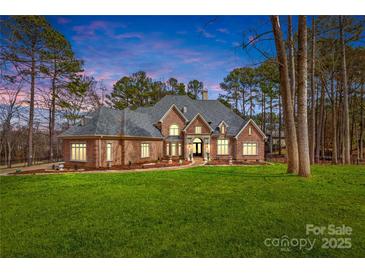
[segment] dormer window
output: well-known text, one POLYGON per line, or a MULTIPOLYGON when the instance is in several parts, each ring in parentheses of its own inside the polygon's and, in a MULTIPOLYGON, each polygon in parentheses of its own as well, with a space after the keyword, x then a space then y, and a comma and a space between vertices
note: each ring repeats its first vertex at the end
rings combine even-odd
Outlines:
POLYGON ((226 130, 224 125, 222 125, 221 128, 221 134, 225 134, 226 130))
POLYGON ((169 135, 172 136, 179 136, 179 129, 178 125, 174 124, 172 124, 169 129, 169 135))
POLYGON ((249 126, 248 131, 248 135, 252 135, 252 128, 253 127, 249 126))
POLYGON ((223 121, 218 125, 219 131, 219 133, 223 135, 226 134, 227 130, 227 126, 228 127, 226 123, 223 121))

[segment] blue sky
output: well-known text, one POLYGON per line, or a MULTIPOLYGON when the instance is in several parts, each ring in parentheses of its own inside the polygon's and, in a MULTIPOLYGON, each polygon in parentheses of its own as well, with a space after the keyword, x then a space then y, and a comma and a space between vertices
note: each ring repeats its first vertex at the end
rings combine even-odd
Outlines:
MULTIPOLYGON (((186 83, 190 80, 197 79, 204 82, 209 91, 209 98, 216 98, 220 91, 219 84, 231 69, 238 67, 256 64, 262 59, 261 54, 254 50, 247 52, 239 48, 240 43, 249 41, 250 37, 256 32, 268 31, 271 27, 268 16, 47 16, 51 23, 55 28, 65 35, 70 42, 77 56, 85 61, 85 72, 98 80, 102 80, 110 91, 114 82, 124 76, 140 70, 146 71, 149 76, 156 80, 166 80, 171 77, 175 77, 180 81, 186 83)), ((272 53, 272 46, 266 46, 259 46, 272 53)))

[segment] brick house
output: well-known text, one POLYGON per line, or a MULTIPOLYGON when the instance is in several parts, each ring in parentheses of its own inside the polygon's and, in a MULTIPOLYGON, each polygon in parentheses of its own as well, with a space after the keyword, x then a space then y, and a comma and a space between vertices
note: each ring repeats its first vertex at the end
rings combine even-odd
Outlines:
POLYGON ((265 140, 265 135, 253 120, 245 120, 217 100, 209 100, 204 96, 203 100, 194 100, 187 96, 167 95, 153 106, 149 107, 141 107, 134 110, 128 109, 118 110, 102 107, 85 119, 82 125, 71 127, 59 136, 63 141, 64 162, 68 165, 73 165, 93 167, 104 167, 116 165, 127 165, 131 163, 142 163, 165 159, 182 159, 191 160, 199 156, 205 160, 220 159, 230 159, 240 161, 259 161, 264 160, 265 140))

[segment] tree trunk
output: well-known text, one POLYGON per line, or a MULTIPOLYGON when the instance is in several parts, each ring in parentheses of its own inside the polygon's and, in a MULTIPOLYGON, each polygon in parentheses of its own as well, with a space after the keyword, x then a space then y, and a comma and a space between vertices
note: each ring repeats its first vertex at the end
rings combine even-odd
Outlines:
POLYGON ((318 121, 317 128, 316 141, 315 160, 315 162, 319 163, 320 157, 321 147, 321 143, 323 132, 322 130, 324 125, 324 114, 325 94, 325 90, 323 81, 322 80, 321 91, 320 100, 320 104, 319 113, 317 121, 318 121))
POLYGON ((365 136, 364 127, 365 122, 364 119, 364 107, 365 109, 364 102, 364 95, 365 97, 364 88, 364 83, 362 83, 361 90, 361 104, 360 121, 360 141, 359 139, 360 145, 360 160, 363 160, 364 158, 364 145, 365 147, 364 140, 364 134, 365 136))
POLYGON ((289 54, 289 68, 290 86, 291 92, 294 110, 295 113, 295 93, 296 89, 295 72, 295 62, 294 43, 292 27, 292 16, 288 16, 288 34, 289 54))
POLYGON ((287 147, 288 157, 288 173, 297 173, 299 168, 298 157, 298 147, 296 129, 294 115, 293 102, 291 94, 290 83, 289 78, 288 65, 282 31, 281 30, 278 16, 271 16, 271 20, 273 29, 276 47, 278 62, 279 60, 280 82, 280 91, 282 96, 283 102, 284 119, 285 127, 285 138, 287 147))
POLYGON ((245 110, 245 93, 246 92, 242 91, 242 113, 245 118, 246 113, 245 110))
POLYGON ((54 75, 52 79, 52 85, 51 98, 50 115, 50 119, 49 138, 49 161, 53 162, 54 160, 54 143, 55 135, 54 137, 55 127, 55 116, 56 108, 55 104, 56 98, 56 82, 55 84, 56 78, 56 71, 54 71, 54 75))
POLYGON ((340 34, 341 46, 342 54, 341 52, 342 62, 342 81, 343 87, 342 85, 343 91, 343 112, 344 118, 343 116, 344 132, 344 163, 347 164, 351 164, 350 137, 349 122, 348 89, 347 76, 346 59, 345 40, 344 36, 343 17, 339 15, 340 34))
POLYGON ((12 152, 12 148, 11 143, 8 139, 7 145, 8 143, 8 152, 7 167, 10 168, 11 168, 12 164, 12 154, 11 156, 12 152))
POLYGON ((265 95, 262 91, 262 129, 265 134, 266 134, 266 106, 265 95))
POLYGON ((315 130, 316 128, 316 116, 315 118, 316 108, 315 87, 315 46, 316 42, 315 37, 315 20, 313 15, 312 20, 312 38, 311 45, 312 43, 311 56, 311 75, 310 73, 311 81, 311 101, 310 130, 309 137, 310 135, 309 145, 310 155, 310 159, 311 163, 314 163, 315 148, 316 140, 315 138, 316 134, 315 130))
POLYGON ((337 157, 338 159, 337 152, 337 125, 336 106, 336 99, 334 85, 334 81, 333 76, 332 74, 331 83, 331 87, 332 107, 332 162, 333 164, 337 164, 337 157))
POLYGON ((279 94, 279 105, 278 103, 279 111, 279 120, 278 135, 279 149, 278 154, 281 155, 282 153, 281 149, 281 145, 282 135, 281 136, 282 130, 282 113, 281 98, 279 94))
POLYGON ((35 48, 34 50, 35 44, 32 50, 32 54, 31 71, 31 76, 30 97, 29 115, 28 128, 28 149, 27 162, 28 166, 31 166, 33 162, 33 130, 34 110, 34 105, 35 85, 35 78, 36 74, 35 69, 35 58, 34 54, 35 48))
POLYGON ((252 118, 253 114, 253 100, 252 93, 252 89, 250 89, 250 118, 252 118))
POLYGON ((273 98, 271 94, 270 99, 269 107, 270 109, 270 129, 271 141, 269 145, 270 154, 274 153, 273 152, 273 131, 274 133, 273 126, 273 98))
POLYGON ((298 141, 299 163, 299 175, 305 177, 310 176, 310 166, 308 130, 307 111, 307 35, 306 16, 299 16, 298 27, 298 82, 297 103, 298 111, 297 109, 298 129, 298 141))

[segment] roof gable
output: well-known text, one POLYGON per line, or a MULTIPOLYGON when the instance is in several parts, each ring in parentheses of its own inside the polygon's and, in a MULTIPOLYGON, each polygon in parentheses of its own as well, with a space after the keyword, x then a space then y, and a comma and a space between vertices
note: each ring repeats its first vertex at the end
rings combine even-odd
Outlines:
POLYGON ((266 136, 265 134, 255 122, 254 120, 250 118, 248 122, 244 125, 236 135, 235 138, 237 139, 238 137, 249 124, 251 123, 263 137, 265 140, 266 136))
POLYGON ((184 119, 186 123, 188 120, 175 104, 172 104, 171 106, 164 114, 159 120, 159 122, 163 122, 163 121, 170 111, 171 112, 172 110, 176 110, 179 115, 183 118, 183 121, 184 119))
POLYGON ((212 133, 214 131, 210 125, 199 112, 185 127, 183 130, 184 132, 191 126, 193 122, 199 118, 203 121, 203 122, 208 128, 212 133))

